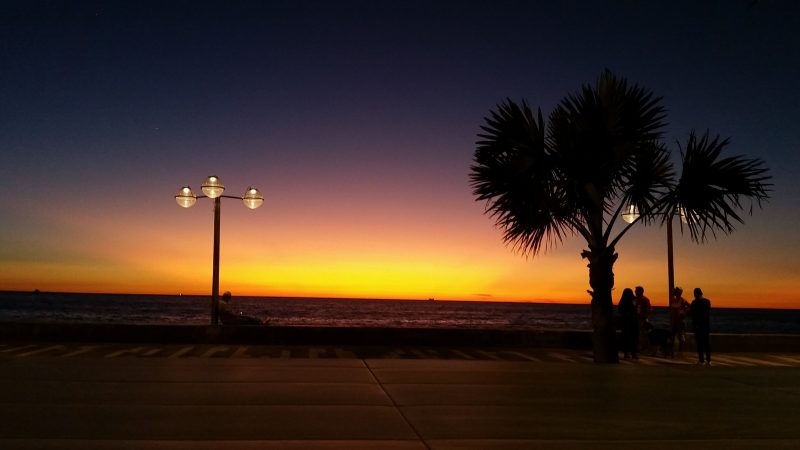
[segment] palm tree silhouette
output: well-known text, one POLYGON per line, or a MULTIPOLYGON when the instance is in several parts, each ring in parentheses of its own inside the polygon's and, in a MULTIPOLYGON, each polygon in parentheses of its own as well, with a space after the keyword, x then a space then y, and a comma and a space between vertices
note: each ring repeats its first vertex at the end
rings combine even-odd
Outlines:
POLYGON ((540 108, 535 116, 526 102, 518 104, 508 99, 491 112, 481 127, 470 178, 476 201, 487 201, 486 213, 495 219, 505 242, 524 255, 536 254, 559 243, 567 236, 577 234, 584 238, 588 247, 581 255, 588 260, 593 332, 593 349, 595 362, 617 362, 612 293, 614 282, 613 266, 618 256, 614 248, 630 228, 640 222, 646 225, 665 222, 680 212, 693 241, 698 242, 732 232, 746 207, 743 201, 749 200, 748 212, 752 214, 753 204, 769 198, 770 178, 762 160, 739 157, 721 157, 728 140, 691 133, 684 145, 679 144, 682 162, 681 177, 676 181, 669 150, 661 141, 666 115, 659 96, 605 70, 594 85, 584 85, 578 93, 567 95, 544 121, 540 108), (636 221, 621 226, 616 222, 624 208, 637 210, 636 221))

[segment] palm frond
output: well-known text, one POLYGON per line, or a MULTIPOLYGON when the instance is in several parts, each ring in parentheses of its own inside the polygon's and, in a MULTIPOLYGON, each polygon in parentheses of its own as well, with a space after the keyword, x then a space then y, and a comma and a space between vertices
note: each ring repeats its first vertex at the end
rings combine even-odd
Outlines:
POLYGON ((693 130, 689 136, 685 147, 681 147, 682 167, 682 175, 668 202, 673 212, 682 207, 691 237, 695 242, 705 242, 709 233, 715 238, 718 231, 728 234, 735 230, 735 222, 744 223, 740 213, 746 210, 752 215, 753 205, 761 206, 762 202, 769 198, 771 190, 770 176, 762 160, 740 156, 722 157, 722 152, 729 143, 728 139, 721 139, 719 135, 711 139, 708 132, 698 138, 693 130), (747 208, 745 202, 749 203, 747 208))
POLYGON ((650 144, 641 146, 640 150, 630 161, 630 167, 625 176, 620 181, 619 189, 625 191, 624 201, 634 205, 641 214, 643 223, 647 224, 657 219, 661 212, 660 200, 670 191, 674 181, 674 170, 669 158, 669 152, 661 143, 651 142, 650 144))
POLYGON ((495 218, 497 226, 503 230, 505 241, 523 253, 538 253, 542 247, 561 241, 569 227, 565 221, 571 211, 564 206, 563 198, 554 175, 553 161, 545 144, 545 126, 540 110, 535 118, 525 101, 520 105, 508 99, 487 117, 478 141, 470 177, 472 190, 478 201, 487 201, 487 214, 495 218))
MULTIPOLYGON (((615 76, 607 69, 599 78, 594 86, 584 85, 579 93, 567 96, 550 115, 550 131, 547 144, 554 149, 554 155, 559 159, 558 166, 564 173, 563 178, 570 181, 572 187, 567 190, 571 203, 580 205, 587 220, 595 223, 595 229, 602 222, 597 215, 613 213, 617 200, 627 192, 627 187, 631 179, 645 180, 637 172, 644 174, 646 165, 659 163, 658 167, 651 167, 652 171, 662 169, 664 158, 653 149, 664 150, 653 146, 661 136, 665 123, 665 110, 661 105, 661 99, 649 91, 636 85, 629 85, 625 79, 615 76)), ((639 183, 639 202, 646 199, 644 183, 639 183)), ((652 184, 659 187, 659 179, 655 179, 652 184)))

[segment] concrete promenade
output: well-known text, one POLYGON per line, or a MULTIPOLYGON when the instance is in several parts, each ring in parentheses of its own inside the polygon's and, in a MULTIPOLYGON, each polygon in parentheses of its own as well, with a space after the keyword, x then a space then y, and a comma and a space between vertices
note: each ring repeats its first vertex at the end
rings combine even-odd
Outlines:
MULTIPOLYGON (((109 357, 111 352, 93 355, 43 351, 49 344, 40 342, 40 347, 18 346, 0 357, 0 448, 5 449, 378 449, 675 449, 800 449, 800 365, 776 363, 793 360, 791 355, 776 355, 764 365, 722 365, 704 367, 658 358, 644 358, 640 363, 600 366, 578 359, 509 361, 453 359, 223 357, 109 357)), ((729 355, 729 362, 748 358, 729 355)))

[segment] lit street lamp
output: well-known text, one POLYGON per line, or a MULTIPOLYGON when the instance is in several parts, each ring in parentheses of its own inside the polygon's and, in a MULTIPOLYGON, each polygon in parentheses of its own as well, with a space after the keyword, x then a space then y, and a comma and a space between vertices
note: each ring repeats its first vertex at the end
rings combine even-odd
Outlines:
POLYGON ((185 208, 190 208, 195 204, 198 198, 209 198, 214 200, 214 237, 212 283, 211 324, 218 325, 219 321, 219 257, 220 249, 220 210, 221 198, 232 198, 242 200, 245 207, 255 209, 263 204, 264 198, 256 188, 249 186, 242 197, 223 195, 225 188, 218 176, 211 175, 201 185, 202 192, 206 195, 196 196, 190 186, 184 186, 175 194, 175 199, 178 205, 185 208))

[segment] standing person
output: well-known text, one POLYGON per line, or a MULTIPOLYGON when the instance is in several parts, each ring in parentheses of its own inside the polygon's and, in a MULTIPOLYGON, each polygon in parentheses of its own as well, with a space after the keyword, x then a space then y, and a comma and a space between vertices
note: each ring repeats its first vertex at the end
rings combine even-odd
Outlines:
POLYGON ((710 340, 710 319, 711 301, 703 297, 703 291, 699 288, 694 288, 694 299, 691 304, 691 312, 693 328, 697 348, 699 364, 711 365, 710 340))
POLYGON ((650 299, 644 295, 644 288, 638 285, 635 289, 635 295, 637 304, 637 308, 639 335, 639 349, 649 347, 649 342, 647 334, 652 327, 649 320, 652 310, 650 299))
POLYGON ((685 343, 685 331, 686 325, 685 320, 690 310, 690 304, 682 295, 683 291, 681 287, 675 287, 671 298, 670 307, 670 311, 672 338, 672 346, 677 340, 678 344, 678 351, 682 353, 685 343))
POLYGON ((630 288, 625 288, 619 301, 618 306, 618 313, 620 317, 621 339, 621 345, 625 360, 631 357, 638 360, 638 348, 639 326, 636 299, 633 292, 630 288))

